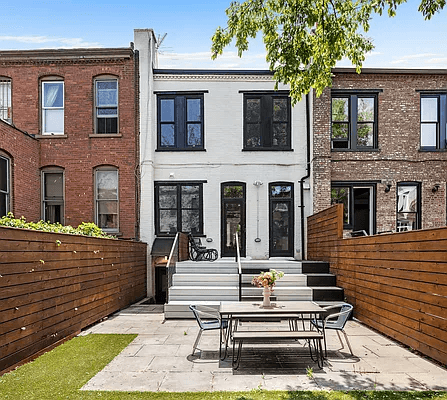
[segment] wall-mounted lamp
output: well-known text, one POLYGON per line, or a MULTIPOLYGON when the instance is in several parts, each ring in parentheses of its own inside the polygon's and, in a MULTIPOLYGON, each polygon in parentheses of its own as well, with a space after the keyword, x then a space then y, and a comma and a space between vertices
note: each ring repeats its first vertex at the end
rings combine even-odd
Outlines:
POLYGON ((389 184, 386 184, 385 191, 384 189, 385 193, 391 192, 390 191, 391 187, 393 185, 389 184))
POLYGON ((175 175, 172 171, 169 175, 170 178, 174 178, 175 176, 175 175))
POLYGON ((262 183, 264 182, 262 182, 258 180, 254 181, 253 185, 258 186, 258 187, 264 184, 262 183))
POLYGON ((432 189, 432 192, 435 193, 439 190, 440 185, 439 184, 435 184, 432 189))

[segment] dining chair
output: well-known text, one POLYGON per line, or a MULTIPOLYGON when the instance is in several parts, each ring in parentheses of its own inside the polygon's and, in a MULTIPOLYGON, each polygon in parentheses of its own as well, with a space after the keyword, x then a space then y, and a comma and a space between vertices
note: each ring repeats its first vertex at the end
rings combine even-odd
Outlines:
POLYGON ((327 357, 326 330, 335 330, 343 349, 344 345, 339 332, 341 331, 344 335, 346 342, 350 351, 351 355, 354 355, 347 335, 344 328, 349 317, 353 309, 353 305, 345 303, 323 307, 323 308, 330 313, 322 320, 316 320, 318 319, 311 320, 312 325, 315 326, 318 330, 322 330, 323 334, 325 350, 325 357, 327 357), (334 313, 329 312, 335 309, 339 309, 339 311, 334 313))
MULTIPOLYGON (((198 324, 200 329, 197 336, 193 346, 192 356, 197 348, 203 332, 205 331, 221 329, 226 329, 228 326, 228 322, 226 319, 222 320, 217 310, 211 307, 203 306, 190 305, 189 308, 192 312, 198 324)), ((222 346, 222 343, 219 344, 222 346)))

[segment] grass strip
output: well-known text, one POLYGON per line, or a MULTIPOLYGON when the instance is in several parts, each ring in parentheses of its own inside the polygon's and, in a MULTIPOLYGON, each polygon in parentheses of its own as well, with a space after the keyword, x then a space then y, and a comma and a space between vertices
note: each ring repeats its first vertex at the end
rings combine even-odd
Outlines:
POLYGON ((257 389, 246 392, 185 392, 181 393, 161 392, 130 392, 80 391, 79 389, 119 354, 137 335, 103 334, 92 334, 74 338, 31 362, 11 372, 0 377, 0 400, 159 400, 196 400, 200 399, 215 400, 442 400, 447 400, 447 393, 430 391, 424 392, 366 391, 269 391, 257 389))

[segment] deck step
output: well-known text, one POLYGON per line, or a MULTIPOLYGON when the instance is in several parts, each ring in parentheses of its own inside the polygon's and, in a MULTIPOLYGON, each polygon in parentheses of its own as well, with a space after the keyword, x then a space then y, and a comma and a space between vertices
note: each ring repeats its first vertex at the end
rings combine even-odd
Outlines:
POLYGON ((331 286, 333 287, 325 287, 319 286, 321 287, 311 287, 312 291, 312 299, 315 301, 338 301, 343 302, 344 298, 344 289, 339 287, 331 286))

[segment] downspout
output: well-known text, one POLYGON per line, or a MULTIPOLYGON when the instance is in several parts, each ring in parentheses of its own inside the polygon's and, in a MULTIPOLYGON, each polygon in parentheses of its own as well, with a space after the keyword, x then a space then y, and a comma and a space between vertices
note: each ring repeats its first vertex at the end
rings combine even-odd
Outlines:
POLYGON ((135 240, 140 241, 140 223, 141 191, 140 156, 140 111, 139 106, 140 102, 139 95, 140 91, 139 72, 139 50, 134 50, 134 46, 132 42, 132 48, 134 51, 134 67, 135 95, 134 97, 135 111, 134 115, 135 121, 134 137, 136 142, 135 145, 135 203, 136 210, 135 211, 136 216, 135 227, 135 240))
POLYGON ((300 198, 301 220, 301 237, 302 259, 304 260, 306 259, 305 246, 305 227, 304 204, 304 180, 310 177, 310 138, 311 132, 310 117, 309 92, 306 96, 306 133, 307 137, 306 154, 306 175, 301 178, 299 182, 300 184, 300 198))

